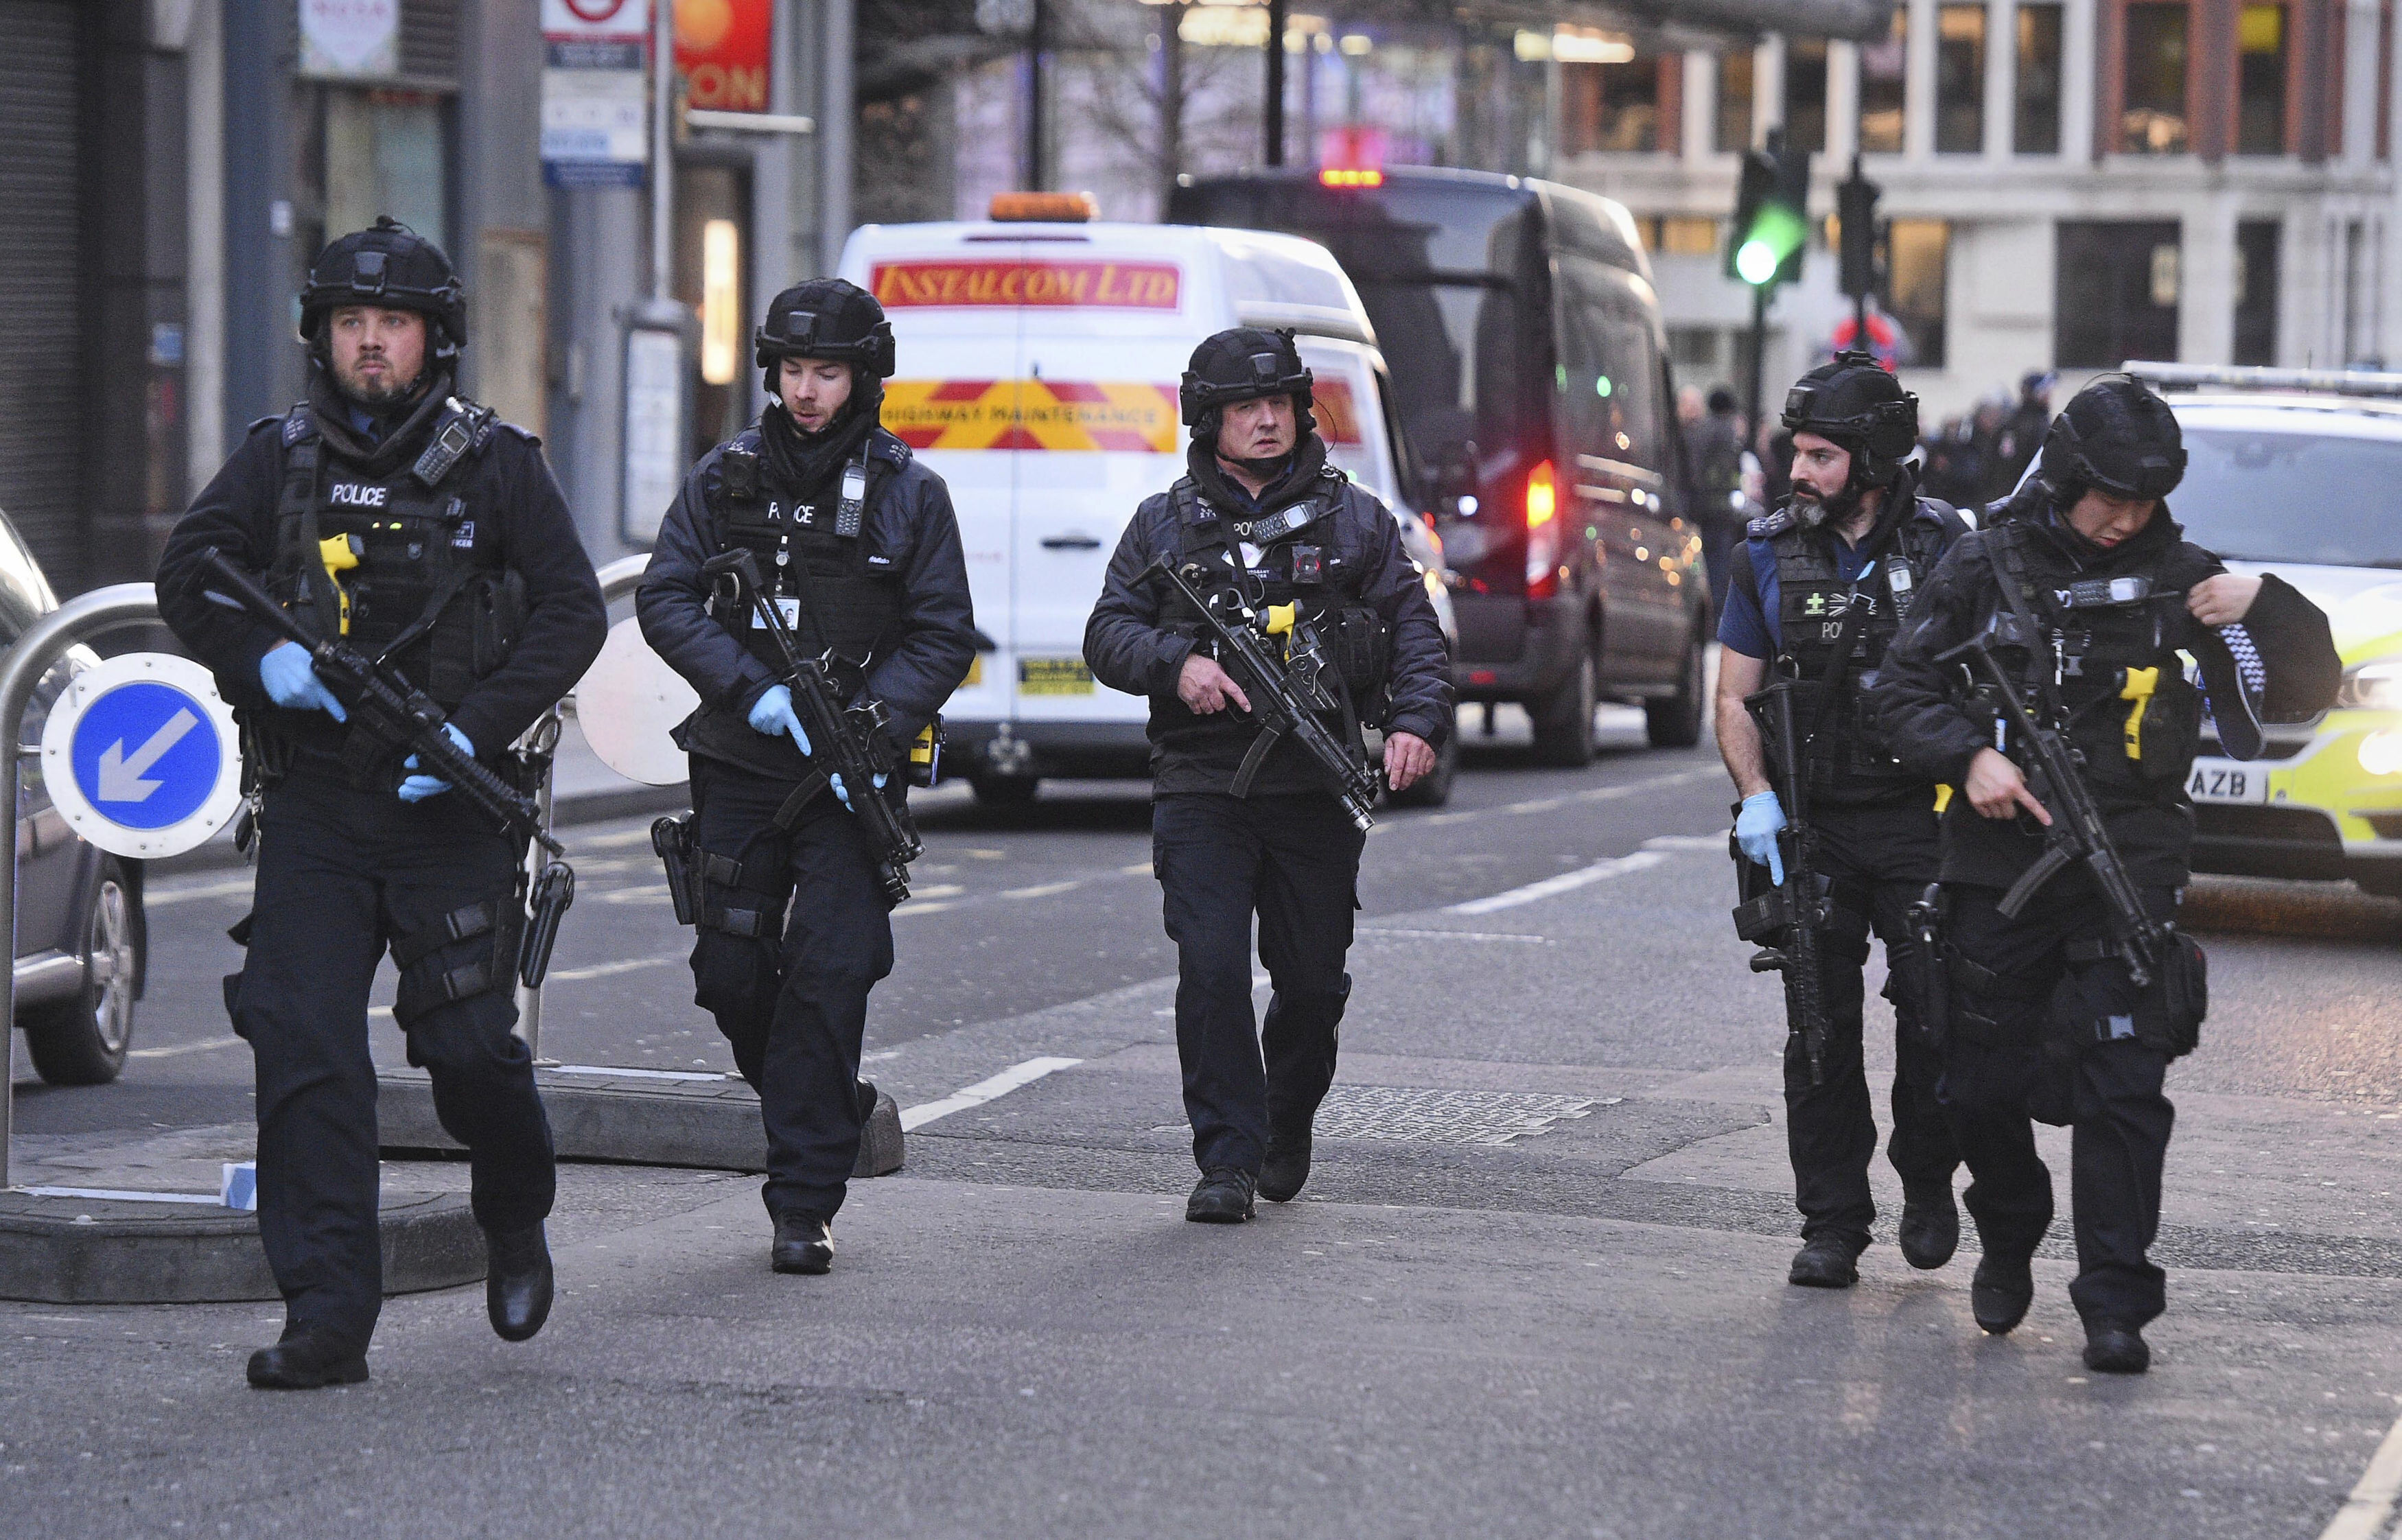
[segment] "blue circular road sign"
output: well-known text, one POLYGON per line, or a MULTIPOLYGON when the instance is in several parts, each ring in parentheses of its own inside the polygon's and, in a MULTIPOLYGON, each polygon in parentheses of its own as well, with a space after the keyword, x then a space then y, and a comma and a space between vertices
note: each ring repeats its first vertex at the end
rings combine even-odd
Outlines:
POLYGON ((43 785, 72 829, 94 845, 117 855, 157 857, 189 849, 217 833, 239 804, 240 759, 230 711, 217 695, 207 669, 186 659, 154 653, 116 657, 76 676, 51 711, 43 735, 43 785))

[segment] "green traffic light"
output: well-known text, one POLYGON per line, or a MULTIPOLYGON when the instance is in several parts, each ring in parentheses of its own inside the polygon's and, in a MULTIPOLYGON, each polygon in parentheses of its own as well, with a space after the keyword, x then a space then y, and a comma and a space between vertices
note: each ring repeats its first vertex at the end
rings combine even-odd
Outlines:
POLYGON ((1769 282, 1775 275, 1780 263, 1779 253, 1765 241, 1754 239, 1745 241, 1737 251, 1735 265, 1738 274, 1744 282, 1757 286, 1769 282))

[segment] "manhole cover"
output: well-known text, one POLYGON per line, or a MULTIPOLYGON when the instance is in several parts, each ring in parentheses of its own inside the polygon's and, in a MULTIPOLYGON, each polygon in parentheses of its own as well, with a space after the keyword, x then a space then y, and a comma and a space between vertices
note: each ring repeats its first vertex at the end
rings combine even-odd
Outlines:
POLYGON ((1461 1145, 1505 1145, 1523 1135, 1541 1134, 1558 1121, 1585 1117, 1602 1099, 1552 1094, 1525 1094, 1478 1091, 1338 1086, 1332 1089, 1318 1110, 1314 1131, 1318 1137, 1410 1141, 1461 1145))

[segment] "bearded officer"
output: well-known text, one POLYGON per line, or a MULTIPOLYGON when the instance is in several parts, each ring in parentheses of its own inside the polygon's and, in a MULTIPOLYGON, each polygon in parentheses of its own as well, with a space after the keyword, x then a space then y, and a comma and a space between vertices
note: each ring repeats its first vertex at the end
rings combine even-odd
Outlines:
POLYGON ((568 509, 534 437, 454 393, 453 369, 465 336, 464 294, 440 249, 387 217, 326 247, 300 296, 310 389, 304 402, 257 424, 170 536, 157 580, 162 615, 242 717, 248 766, 260 782, 258 870, 245 966, 226 989, 233 1024, 255 1055, 259 1231, 288 1311, 283 1340, 249 1359, 253 1385, 297 1389, 360 1382, 381 1297, 375 1081, 366 1032, 369 983, 388 947, 401 973, 393 1016, 430 1079, 437 1116, 470 1154, 474 1212, 488 1239, 488 1313, 501 1337, 521 1341, 542 1327, 553 1293, 543 1224, 554 1199, 553 1147, 526 1045, 512 1033, 523 845, 351 717, 300 647, 207 597, 202 556, 211 546, 265 577, 267 588, 311 627, 389 661, 444 708, 451 739, 504 776, 522 773, 509 745, 577 681, 605 639, 605 606, 568 509))
POLYGON ((1794 447, 1787 506, 1749 524, 1722 622, 1715 725, 1722 757, 1742 800, 1735 833, 1744 855, 1781 886, 1786 876, 1778 838, 1792 815, 1772 788, 1772 759, 1745 701, 1775 676, 1809 683, 1799 712, 1815 871, 1829 908, 1818 957, 1827 1035, 1817 1079, 1796 1022, 1783 1060, 1788 1142, 1804 1240, 1788 1272, 1794 1286, 1850 1286, 1875 1213, 1868 1175, 1877 1137, 1864 1061, 1864 972, 1871 934, 1884 942, 1897 1028, 1888 1157, 1902 1180, 1905 1203, 1897 1238, 1905 1259, 1916 1269, 1940 1268, 1954 1252, 1959 1226, 1951 1184, 1958 1155, 1935 1099, 1937 1069, 1918 1023, 1917 958, 1907 911, 1935 875, 1939 852, 1934 784, 1893 761, 1866 723, 1861 702, 1914 591, 1966 525, 1949 505, 1919 496, 1906 457, 1916 445, 1916 401, 1869 353, 1846 352, 1805 376, 1789 391, 1781 422, 1794 447))
POLYGON ((2033 1301, 2030 1259, 2054 1213, 2050 1173, 2037 1153, 2030 1120, 2070 1124, 2077 1275, 2069 1293, 2088 1333, 2083 1362, 2098 1372, 2142 1373, 2151 1358, 2142 1329, 2165 1309, 2165 1274, 2147 1255, 2158 1231, 2164 1157, 2174 1111, 2163 1090, 2167 1065, 2198 1044, 2202 1000, 2199 949, 2180 935, 2137 983, 2119 920, 2081 863, 2050 877, 2012 917, 2000 905, 2045 849, 2044 832, 2062 813, 2030 785, 2018 732, 1944 653, 1982 635, 2036 720, 2064 732, 2109 837, 2153 919, 2171 923, 2189 876, 2193 817, 2186 788, 2200 741, 2206 697, 2187 677, 2180 652, 2197 659, 2216 737, 2238 759, 2259 753, 2261 720, 2304 720, 2332 704, 2342 673, 2325 614, 2278 577, 2230 575, 2212 554, 2185 541, 2164 501, 2187 465, 2173 411, 2136 378, 2108 375, 2084 388, 2048 429, 2036 474, 1953 548, 1925 587, 1870 699, 1888 744, 1917 773, 1960 787, 1944 815, 1941 873, 1950 1006, 1941 1093, 1973 1178, 1966 1195, 1985 1251, 1970 1287, 1973 1316, 1989 1334, 2012 1330, 2033 1301))
POLYGON ((1387 507, 1329 465, 1310 411, 1312 379, 1288 333, 1241 328, 1215 334, 1196 348, 1181 384, 1181 419, 1193 430, 1184 478, 1140 504, 1119 543, 1084 637, 1084 657, 1099 681, 1148 698, 1154 789, 1154 871, 1163 887, 1166 928, 1180 949, 1177 1036, 1199 1179, 1187 1205, 1188 1220, 1234 1223, 1252 1217, 1255 1193, 1281 1203, 1296 1196, 1309 1175, 1313 1118, 1331 1083, 1350 978, 1345 969, 1363 834, 1345 814, 1326 771, 1290 738, 1268 752, 1245 797, 1233 794, 1234 777, 1258 734, 1246 691, 1202 642, 1202 622, 1152 567, 1156 557, 1200 564, 1202 585, 1232 586, 1257 613, 1291 602, 1340 657, 1348 719, 1328 723, 1364 758, 1363 725, 1384 726, 1383 772, 1397 791, 1428 773, 1453 722, 1446 654, 1435 612, 1387 507), (1263 1027, 1251 1013, 1251 931, 1274 989, 1263 1027))
POLYGON ((835 1252, 830 1225, 843 1203, 873 1093, 857 1081, 869 992, 893 967, 889 900, 877 873, 883 858, 848 805, 855 796, 905 797, 905 785, 831 786, 794 806, 795 791, 814 776, 813 751, 769 633, 702 574, 707 560, 727 550, 749 549, 809 656, 829 651, 857 666, 865 695, 884 704, 894 752, 903 756, 968 673, 975 639, 961 540, 946 484, 878 422, 883 383, 895 366, 894 338, 879 304, 843 280, 820 278, 776 295, 753 345, 771 399, 757 424, 700 460, 667 516, 637 599, 644 638, 700 694, 700 708, 676 731, 691 760, 692 815, 683 861, 697 886, 696 1003, 713 1013, 744 1078, 758 1093, 769 1149, 764 1197, 773 1226, 770 1264, 777 1272, 826 1273, 835 1252))

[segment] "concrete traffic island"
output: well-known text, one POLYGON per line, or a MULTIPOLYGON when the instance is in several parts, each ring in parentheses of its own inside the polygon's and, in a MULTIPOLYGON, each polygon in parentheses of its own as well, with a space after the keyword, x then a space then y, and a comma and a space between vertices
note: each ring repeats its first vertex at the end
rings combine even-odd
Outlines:
MULTIPOLYGON (((738 1077, 563 1066, 536 1071, 559 1159, 753 1172, 766 1169, 765 1139, 756 1095, 738 1077)), ((428 1078, 422 1071, 393 1068, 379 1075, 378 1121, 382 1153, 389 1159, 421 1151, 459 1152, 462 1148, 442 1129, 434 1110, 428 1078)), ((878 1091, 853 1175, 863 1179, 901 1171, 904 1156, 900 1109, 890 1094, 878 1091)))
MULTIPOLYGON (((189 1203, 58 1196, 0 1190, 0 1299, 60 1304, 144 1304, 272 1300, 280 1298, 259 1239, 255 1213, 228 1210, 197 1195, 189 1203)), ((380 1214, 385 1293, 397 1295, 479 1282, 488 1271, 484 1242, 463 1194, 387 1191, 382 1194, 380 1214)))

